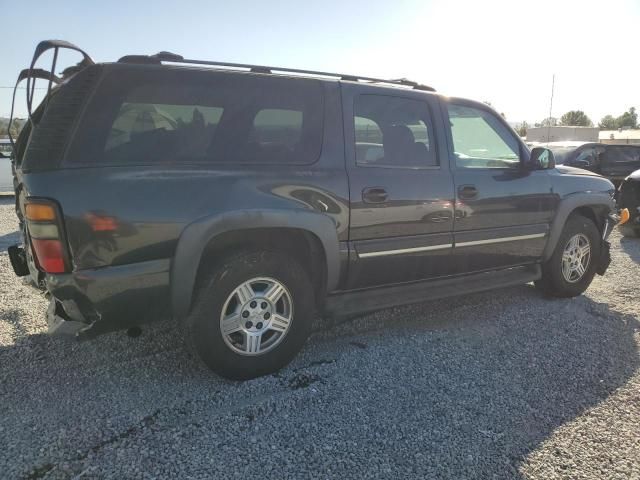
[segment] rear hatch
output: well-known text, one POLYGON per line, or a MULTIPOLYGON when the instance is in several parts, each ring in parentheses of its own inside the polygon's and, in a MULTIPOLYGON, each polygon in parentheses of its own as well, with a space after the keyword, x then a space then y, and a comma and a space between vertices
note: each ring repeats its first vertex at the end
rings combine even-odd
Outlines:
POLYGON ((600 167, 600 173, 606 177, 619 178, 624 178, 632 172, 640 168, 640 145, 610 145, 606 147, 604 154, 601 156, 600 167))
MULTIPOLYGON (((37 176, 42 173, 54 171, 59 167, 81 111, 90 91, 97 81, 101 67, 94 64, 88 55, 70 43, 62 41, 44 41, 37 46, 30 66, 19 74, 14 90, 11 111, 12 118, 16 105, 16 93, 20 84, 26 82, 26 108, 29 118, 17 139, 10 136, 11 151, 9 188, 15 192, 16 210, 22 235, 22 245, 11 247, 9 251, 11 262, 18 275, 30 274, 34 283, 40 285, 44 274, 48 272, 46 266, 51 265, 52 241, 59 242, 59 253, 69 256, 59 209, 54 198, 40 199, 37 176), (26 215, 28 202, 50 205, 57 218, 48 220, 35 219, 30 227, 26 215), (83 59, 76 65, 65 69, 60 77, 55 74, 59 52, 64 49, 78 51, 83 59), (53 50, 53 60, 49 70, 36 68, 37 61, 45 52, 53 50), (36 80, 45 81, 46 86, 44 98, 36 108, 34 104, 34 95, 36 91, 36 80), (47 245, 40 260, 32 253, 36 243, 47 245), (48 232, 39 243, 31 230, 41 232, 48 232), (57 238, 48 238, 55 229, 57 238)), ((54 258, 58 265, 70 265, 69 258, 54 258)))

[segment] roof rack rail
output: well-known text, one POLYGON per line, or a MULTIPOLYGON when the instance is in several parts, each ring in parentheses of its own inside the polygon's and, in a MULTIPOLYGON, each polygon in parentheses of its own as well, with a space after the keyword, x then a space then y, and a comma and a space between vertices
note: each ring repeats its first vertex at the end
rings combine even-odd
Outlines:
POLYGON ((118 59, 118 63, 159 64, 163 62, 213 66, 237 69, 245 69, 254 73, 262 73, 269 74, 277 72, 280 73, 290 73, 326 77, 335 78, 346 81, 373 83, 379 83, 409 87, 418 90, 435 92, 435 88, 425 85, 404 78, 398 79, 384 79, 355 75, 300 69, 290 68, 216 61, 208 61, 192 59, 186 59, 180 55, 169 52, 163 51, 156 54, 148 56, 142 55, 128 55, 118 59))

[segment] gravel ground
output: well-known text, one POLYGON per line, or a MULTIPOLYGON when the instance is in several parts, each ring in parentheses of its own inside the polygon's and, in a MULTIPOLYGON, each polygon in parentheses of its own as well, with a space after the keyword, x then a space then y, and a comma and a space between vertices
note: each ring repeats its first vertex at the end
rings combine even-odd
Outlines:
MULTIPOLYGON (((241 383, 227 382, 208 372, 184 352, 171 321, 158 322, 135 340, 120 332, 79 344, 45 336, 45 299, 12 275, 6 253, 0 254, 0 477, 7 478, 371 478, 640 478, 640 299, 638 293, 640 242, 613 235, 612 265, 605 277, 598 277, 585 296, 568 300, 546 300, 529 286, 387 310, 317 332, 291 366, 276 375, 241 383)), ((0 249, 17 238, 11 200, 0 200, 0 249)))

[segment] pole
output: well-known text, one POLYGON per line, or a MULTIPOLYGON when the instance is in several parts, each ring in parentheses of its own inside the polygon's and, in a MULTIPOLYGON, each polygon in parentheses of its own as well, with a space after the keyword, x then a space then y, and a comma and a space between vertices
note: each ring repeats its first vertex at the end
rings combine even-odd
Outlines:
POLYGON ((555 76, 555 72, 552 77, 552 84, 550 101, 550 105, 548 121, 548 127, 547 142, 550 142, 550 134, 551 122, 552 114, 553 100, 554 92, 555 76))

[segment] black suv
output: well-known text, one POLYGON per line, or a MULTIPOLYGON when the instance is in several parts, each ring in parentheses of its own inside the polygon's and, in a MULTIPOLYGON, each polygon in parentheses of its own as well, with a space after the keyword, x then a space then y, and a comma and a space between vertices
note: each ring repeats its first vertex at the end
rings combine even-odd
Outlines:
POLYGON ((556 163, 586 169, 602 175, 611 180, 615 185, 619 185, 629 174, 640 167, 640 145, 629 145, 605 144, 589 142, 551 142, 540 145, 549 149, 553 152, 556 163))
POLYGON ((640 170, 636 170, 626 177, 620 185, 617 196, 618 207, 623 210, 627 211, 623 213, 619 228, 620 232, 625 236, 635 238, 640 237, 640 170))
POLYGON ((29 93, 36 77, 60 83, 31 115, 31 122, 20 135, 15 148, 15 190, 24 243, 9 250, 17 275, 29 275, 50 293, 49 332, 71 333, 81 339, 172 315, 184 330, 188 342, 211 369, 228 378, 249 378, 275 371, 288 363, 305 343, 316 311, 333 318, 407 303, 533 282, 545 293, 566 298, 581 294, 610 263, 607 237, 615 224, 612 182, 588 171, 554 166, 552 152, 541 148, 530 151, 499 114, 483 103, 438 95, 430 88, 405 80, 386 80, 289 69, 188 60, 166 52, 151 56, 127 56, 114 63, 94 64, 87 55, 61 79, 34 67, 36 58, 46 49, 76 48, 61 41, 41 43, 30 68, 22 72, 29 93))

